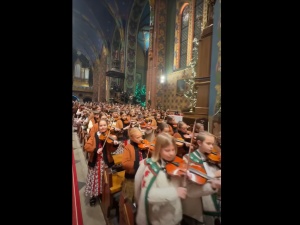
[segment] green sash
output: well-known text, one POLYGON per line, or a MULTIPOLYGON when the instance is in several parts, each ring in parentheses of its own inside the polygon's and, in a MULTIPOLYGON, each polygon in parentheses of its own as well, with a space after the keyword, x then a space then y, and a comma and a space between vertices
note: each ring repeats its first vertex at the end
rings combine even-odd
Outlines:
POLYGON ((149 191, 156 178, 158 174, 161 169, 157 164, 156 162, 153 162, 151 158, 147 158, 145 161, 145 165, 149 164, 149 168, 150 170, 153 174, 154 175, 150 181, 150 182, 146 190, 145 199, 145 206, 146 212, 147 224, 149 225, 151 224, 149 220, 149 212, 148 195, 149 191))
POLYGON ((190 154, 190 159, 195 162, 199 164, 203 164, 203 161, 201 156, 199 152, 197 151, 195 151, 190 154))

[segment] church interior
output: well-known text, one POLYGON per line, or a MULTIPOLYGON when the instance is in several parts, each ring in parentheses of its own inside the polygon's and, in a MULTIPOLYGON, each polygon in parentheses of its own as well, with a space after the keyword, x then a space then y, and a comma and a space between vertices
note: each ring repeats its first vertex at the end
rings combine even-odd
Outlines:
MULTIPOLYGON (((152 111, 161 110, 171 115, 179 116, 186 124, 191 125, 195 122, 202 122, 205 129, 217 137, 221 140, 221 0, 73 0, 72 17, 72 47, 72 99, 81 103, 106 103, 114 105, 139 105, 152 111)), ((77 218, 77 224, 91 225, 96 224, 121 224, 114 217, 115 211, 109 214, 104 210, 103 206, 93 208, 84 200, 83 191, 87 168, 86 153, 82 150, 86 141, 77 130, 73 130, 73 150, 77 176, 76 180, 78 184, 75 190, 79 199, 78 203, 82 207, 75 213, 85 214, 77 218)), ((128 220, 126 224, 135 224, 128 220)))

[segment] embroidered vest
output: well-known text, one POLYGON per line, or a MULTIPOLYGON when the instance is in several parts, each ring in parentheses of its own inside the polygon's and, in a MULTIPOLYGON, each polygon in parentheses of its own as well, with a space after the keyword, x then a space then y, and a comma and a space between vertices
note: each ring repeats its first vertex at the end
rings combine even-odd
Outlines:
MULTIPOLYGON (((218 202, 217 197, 218 197, 217 193, 214 193, 208 196, 202 196, 202 200, 208 201, 210 202, 211 200, 213 204, 215 209, 216 210, 212 211, 207 208, 205 204, 203 204, 203 211, 204 215, 215 216, 220 216, 221 214, 220 205, 218 202)), ((195 151, 190 154, 190 158, 194 163, 199 164, 204 168, 205 168, 203 164, 204 161, 203 161, 201 156, 199 152, 197 151, 195 151)), ((185 157, 188 158, 187 154, 185 157)))

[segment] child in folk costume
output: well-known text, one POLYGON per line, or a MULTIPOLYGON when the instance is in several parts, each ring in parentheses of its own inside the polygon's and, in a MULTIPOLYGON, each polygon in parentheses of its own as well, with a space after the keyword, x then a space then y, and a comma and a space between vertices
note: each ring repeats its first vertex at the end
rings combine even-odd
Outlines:
POLYGON ((204 125, 201 123, 196 123, 195 129, 194 133, 198 133, 206 130, 204 130, 204 125))
POLYGON ((179 147, 178 145, 178 150, 177 157, 178 155, 181 159, 187 152, 188 154, 189 149, 191 144, 189 140, 190 140, 191 137, 190 136, 187 129, 188 129, 188 125, 184 122, 183 121, 179 121, 177 125, 177 130, 178 131, 174 132, 173 137, 176 137, 174 138, 185 140, 185 142, 179 147))
POLYGON ((135 127, 129 129, 129 133, 130 143, 125 146, 124 148, 122 160, 122 165, 125 171, 125 180, 123 181, 122 188, 122 194, 132 202, 134 202, 134 178, 137 170, 139 166, 141 160, 145 159, 147 157, 148 149, 143 149, 138 147, 142 142, 143 140, 142 133, 139 128, 135 127))
POLYGON ((137 204, 137 209, 136 223, 139 225, 148 225, 153 224, 160 225, 175 225, 180 224, 182 217, 181 199, 186 197, 187 189, 180 186, 181 178, 173 176, 169 178, 163 169, 167 162, 171 161, 175 158, 177 151, 177 147, 174 138, 167 133, 161 132, 163 133, 158 134, 156 138, 155 148, 152 154, 152 157, 142 161, 141 162, 135 177, 135 197, 137 204))
POLYGON ((156 134, 154 139, 151 143, 151 147, 149 148, 149 152, 147 158, 150 158, 152 155, 152 153, 154 149, 153 145, 154 146, 155 146, 156 140, 157 135, 163 132, 165 133, 169 133, 169 126, 168 124, 164 122, 160 122, 160 124, 159 122, 156 130, 156 134))
MULTIPOLYGON (((215 181, 201 185, 187 180, 185 185, 184 178, 180 176, 167 176, 166 165, 171 162, 176 158, 177 150, 176 140, 167 133, 163 132, 157 135, 154 152, 152 153, 152 157, 142 161, 136 174, 135 179, 135 196, 137 204, 137 212, 136 221, 138 225, 148 225, 152 224, 161 225, 179 225, 182 219, 182 202, 187 197, 192 197, 200 193, 204 193, 209 194, 215 191, 212 188, 215 181)), ((191 175, 187 171, 186 176, 190 179, 191 175)))
POLYGON ((123 147, 127 145, 129 139, 128 134, 128 130, 130 126, 129 123, 130 123, 127 118, 127 113, 126 115, 125 111, 121 111, 120 116, 120 118, 116 121, 116 125, 115 126, 117 130, 118 128, 118 139, 120 142, 121 140, 124 145, 122 148, 122 152, 120 153, 123 153, 123 147))
POLYGON ((210 191, 207 187, 207 191, 200 191, 192 193, 186 199, 182 201, 183 207, 184 218, 182 224, 195 225, 201 224, 210 225, 214 225, 216 220, 221 221, 220 197, 221 179, 221 172, 220 167, 216 164, 210 163, 207 157, 212 151, 214 147, 215 143, 215 137, 210 133, 206 131, 202 131, 196 137, 198 148, 190 154, 190 159, 189 158, 189 154, 186 154, 183 158, 187 163, 189 159, 193 164, 200 165, 205 169, 207 176, 214 178, 219 178, 210 180, 202 186, 211 186, 210 191))
POLYGON ((90 197, 90 205, 92 206, 96 204, 96 198, 101 196, 102 192, 102 182, 103 174, 105 166, 111 167, 115 164, 111 153, 117 149, 119 142, 115 140, 110 143, 107 142, 107 139, 103 138, 109 135, 108 129, 108 125, 106 120, 101 119, 98 124, 98 132, 92 132, 91 136, 88 140, 84 146, 84 150, 90 153, 89 155, 88 166, 87 183, 86 181, 85 195, 90 197))
MULTIPOLYGON (((140 161, 146 158, 148 153, 148 149, 144 148, 139 148, 139 144, 141 144, 143 140, 142 133, 139 128, 135 127, 128 129, 128 134, 130 139, 130 143, 127 144, 124 148, 122 160, 122 164, 123 168, 125 171, 125 178, 122 184, 122 195, 131 202, 134 203, 134 179, 135 175, 140 163, 140 161)), ((119 212, 119 217, 120 219, 119 224, 127 224, 124 220, 125 216, 124 207, 122 207, 122 202, 121 204, 122 199, 120 197, 119 212)))

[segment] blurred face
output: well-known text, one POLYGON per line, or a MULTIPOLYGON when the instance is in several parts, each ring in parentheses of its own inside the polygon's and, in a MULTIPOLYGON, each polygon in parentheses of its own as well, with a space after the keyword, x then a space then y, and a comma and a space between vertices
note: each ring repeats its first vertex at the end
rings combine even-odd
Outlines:
POLYGON ((202 125, 197 125, 195 128, 195 133, 200 133, 198 132, 204 131, 204 126, 202 125))
POLYGON ((136 143, 139 144, 140 144, 143 139, 142 137, 142 133, 136 133, 132 135, 132 139, 131 140, 136 143))
POLYGON ((98 126, 99 126, 99 131, 102 133, 106 132, 107 128, 107 123, 106 122, 101 120, 98 126))
POLYGON ((165 127, 163 131, 161 132, 169 133, 170 132, 169 127, 165 127))
POLYGON ((172 144, 166 147, 161 149, 160 153, 160 157, 163 159, 167 161, 173 161, 176 155, 175 150, 174 144, 173 146, 172 144))
POLYGON ((212 152, 214 143, 215 143, 215 138, 212 136, 206 136, 205 140, 203 141, 198 140, 197 142, 200 148, 200 150, 203 154, 204 153, 210 154, 212 152))
POLYGON ((188 126, 185 124, 179 129, 184 133, 188 132, 187 131, 188 126))
POLYGON ((121 117, 124 121, 127 117, 127 115, 126 114, 122 114, 121 117))
POLYGON ((135 110, 130 110, 130 115, 135 115, 135 110))
POLYGON ((118 117, 118 113, 117 112, 113 112, 112 115, 114 118, 118 117))

